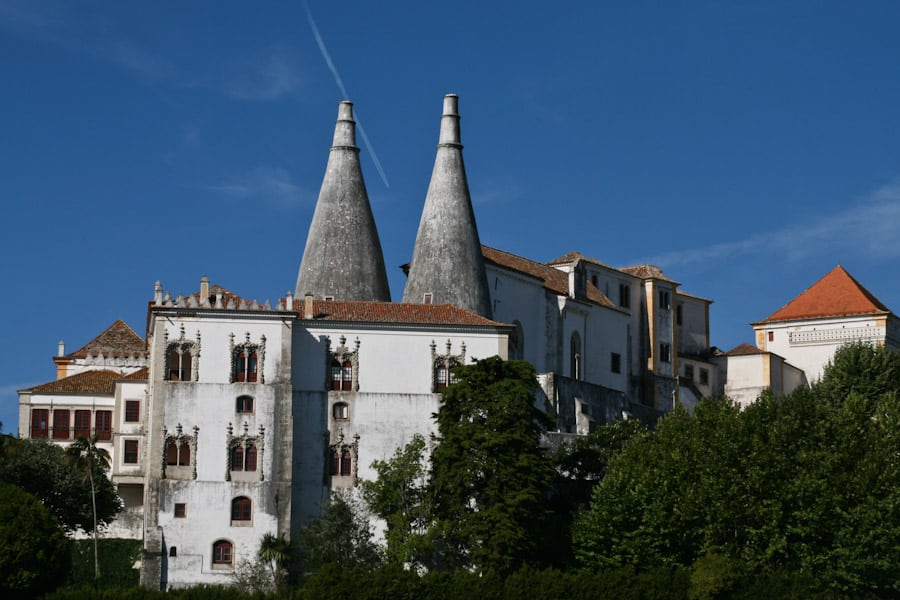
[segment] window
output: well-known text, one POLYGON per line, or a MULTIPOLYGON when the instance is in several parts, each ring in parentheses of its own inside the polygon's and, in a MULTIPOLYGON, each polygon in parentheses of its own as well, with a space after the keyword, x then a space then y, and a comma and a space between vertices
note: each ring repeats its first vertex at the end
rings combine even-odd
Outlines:
POLYGON ((172 381, 192 381, 192 355, 190 343, 186 344, 172 344, 168 350, 166 363, 167 365, 166 379, 172 381))
POLYGON ((76 410, 74 416, 74 434, 75 438, 81 437, 90 438, 91 434, 90 428, 91 428, 91 410, 76 410))
POLYGON ((524 336, 524 330, 520 322, 517 320, 513 322, 515 329, 509 334, 508 341, 508 360, 520 360, 524 358, 524 347, 525 343, 524 336))
POLYGON ((140 421, 140 400, 126 400, 125 407, 125 422, 129 422, 131 423, 140 421))
POLYGON ((687 364, 684 368, 684 378, 689 381, 692 381, 694 376, 694 369, 693 365, 687 364))
POLYGON ((236 399, 236 413, 254 413, 254 397, 244 395, 240 396, 236 399))
POLYGON ((335 448, 332 453, 331 470, 331 474, 334 476, 344 476, 352 474, 352 457, 350 448, 345 447, 343 448, 335 448))
POLYGON ((342 402, 338 402, 333 405, 332 413, 335 420, 347 420, 349 417, 349 404, 342 402))
POLYGON ((438 391, 442 390, 446 388, 448 384, 448 370, 446 366, 442 364, 437 366, 435 370, 435 376, 436 388, 438 391))
POLYGON ((124 464, 138 464, 138 440, 124 440, 123 449, 123 460, 124 464))
POLYGON ((768 341, 770 342, 774 341, 774 333, 773 331, 769 331, 767 335, 768 341))
POLYGON ((709 381, 709 370, 705 368, 699 368, 699 379, 701 385, 708 385, 709 381))
POLYGON ((581 379, 581 342, 579 332, 573 332, 570 342, 570 375, 572 379, 581 379))
POLYGON ((112 436, 111 426, 112 420, 112 411, 102 410, 95 411, 95 431, 98 440, 111 440, 112 436))
POLYGON ((255 350, 243 348, 236 349, 234 381, 239 382, 257 382, 257 374, 258 356, 255 350))
POLYGON ((331 389, 334 391, 352 391, 352 376, 353 370, 351 361, 347 360, 342 363, 336 359, 332 359, 331 365, 332 385, 331 389))
POLYGON ((186 518, 186 503, 175 503, 174 508, 174 518, 186 518))
POLYGON ((49 420, 49 409, 32 409, 31 438, 48 438, 49 420))
POLYGON ((683 324, 683 307, 680 303, 676 307, 676 324, 679 325, 679 326, 683 324))
POLYGON ((595 274, 594 273, 591 277, 591 282, 593 286, 598 288, 598 276, 595 274))
POLYGON ((175 546, 171 546, 169 550, 169 556, 172 557, 177 557, 177 547, 175 546))
POLYGON ((659 346, 659 358, 660 362, 669 363, 671 362, 671 348, 670 344, 666 343, 661 343, 659 346))
POLYGON ((213 545, 213 565, 221 567, 229 567, 232 565, 233 555, 233 546, 230 542, 223 540, 218 540, 213 545))
POLYGON ((247 497, 241 496, 236 498, 232 501, 231 512, 231 521, 251 521, 251 500, 247 497))
POLYGON ((69 419, 70 415, 70 411, 66 409, 57 409, 53 411, 53 439, 68 439, 70 432, 70 424, 69 419))
POLYGON ((621 355, 617 353, 611 353, 610 367, 611 373, 621 373, 621 355))
POLYGON ((660 290, 659 293, 659 305, 661 309, 667 310, 671 309, 670 292, 666 290, 660 290))
POLYGON ((626 284, 619 284, 619 306, 625 308, 630 308, 630 286, 626 284))
POLYGON ((433 303, 433 293, 429 292, 427 292, 423 294, 423 304, 425 304, 429 305, 433 303))
POLYGON ((240 445, 234 446, 231 451, 231 470, 236 471, 246 471, 251 472, 257 470, 257 450, 256 446, 251 444, 245 448, 240 445))
POLYGON ((168 440, 166 447, 166 464, 169 466, 190 466, 190 456, 191 452, 190 448, 190 444, 186 441, 179 444, 176 440, 168 440))

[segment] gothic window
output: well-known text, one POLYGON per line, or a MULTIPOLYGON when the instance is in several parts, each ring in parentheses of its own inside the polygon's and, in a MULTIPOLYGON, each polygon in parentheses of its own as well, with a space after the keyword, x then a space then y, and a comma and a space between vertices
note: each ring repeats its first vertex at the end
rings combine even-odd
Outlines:
MULTIPOLYGON (((171 381, 197 381, 197 368, 199 359, 200 343, 200 336, 198 331, 196 342, 186 340, 183 324, 180 328, 180 337, 175 341, 170 343, 167 340, 165 358, 164 379, 171 381)), ((166 332, 166 341, 168 338, 168 332, 166 332)))
POLYGON ((111 440, 112 436, 111 426, 112 420, 112 411, 104 410, 99 410, 95 412, 95 430, 98 440, 105 441, 111 440))
POLYGON ((349 419, 349 405, 344 402, 338 402, 333 405, 332 409, 332 413, 333 419, 338 420, 345 420, 349 419))
POLYGON ((33 409, 32 412, 31 435, 32 438, 48 438, 49 422, 49 409, 33 409))
POLYGON ((577 380, 582 378, 582 355, 580 334, 577 332, 573 332, 570 342, 570 377, 577 380))
POLYGON ((236 413, 248 414, 254 412, 254 398, 246 395, 241 395, 236 400, 236 413))
POLYGON ((251 444, 245 447, 241 445, 237 445, 232 448, 231 459, 231 470, 236 471, 246 471, 251 472, 257 470, 257 458, 258 452, 255 445, 251 444))
POLYGON ((91 437, 91 410, 76 410, 74 418, 74 435, 76 439, 80 437, 87 438, 91 437))
POLYGON ((66 409, 55 409, 53 412, 53 439, 68 439, 70 432, 69 425, 70 411, 66 409))
POLYGON ((340 448, 336 448, 332 449, 331 472, 332 476, 343 476, 352 475, 352 458, 351 449, 347 447, 340 448))
POLYGON ((340 346, 328 352, 328 378, 327 389, 334 391, 356 391, 360 388, 358 382, 359 338, 355 342, 355 348, 351 350, 346 345, 346 336, 339 337, 340 346))
POLYGON ((229 481, 258 481, 263 479, 262 466, 262 456, 264 445, 264 427, 259 427, 258 435, 253 436, 249 435, 249 427, 245 421, 242 435, 234 435, 233 428, 229 422, 227 429, 227 468, 225 478, 229 481))
POLYGON ((181 424, 177 424, 174 435, 170 434, 163 430, 164 437, 163 476, 172 479, 196 479, 196 447, 199 429, 196 425, 193 429, 193 435, 184 435, 181 424))
POLYGON ((179 444, 177 440, 168 440, 166 447, 166 464, 170 466, 190 466, 190 455, 191 455, 189 443, 183 443, 179 444))
POLYGON ((263 365, 265 353, 265 336, 261 336, 259 344, 251 342, 250 333, 246 332, 244 342, 235 345, 233 332, 230 336, 231 360, 231 382, 264 383, 263 372, 263 365))
POLYGON ((250 498, 243 495, 232 500, 231 509, 231 521, 251 521, 252 511, 252 504, 250 498))
POLYGON ((219 540, 213 543, 213 566, 220 568, 230 568, 233 563, 233 545, 231 542, 224 540, 219 540))
POLYGON ((452 345, 450 340, 447 340, 445 354, 436 354, 436 345, 432 340, 431 347, 432 369, 432 392, 437 393, 441 392, 449 385, 456 383, 456 377, 453 371, 453 368, 464 364, 466 348, 464 341, 461 345, 461 350, 460 354, 456 355, 451 354, 452 345))

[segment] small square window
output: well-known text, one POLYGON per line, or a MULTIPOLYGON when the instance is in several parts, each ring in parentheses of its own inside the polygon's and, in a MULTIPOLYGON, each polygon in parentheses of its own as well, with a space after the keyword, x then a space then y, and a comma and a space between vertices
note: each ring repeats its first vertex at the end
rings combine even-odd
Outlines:
POLYGON ((236 413, 253 413, 254 409, 254 401, 253 397, 244 395, 246 396, 239 396, 236 400, 236 413))
POLYGON ((621 373, 621 355, 618 353, 611 353, 611 357, 610 366, 611 372, 616 373, 621 373))
POLYGON ((774 333, 773 331, 769 331, 767 335, 768 339, 769 343, 770 342, 774 341, 774 333))
POLYGON ((175 503, 174 508, 174 518, 186 518, 186 503, 175 503))
POLYGON ((139 444, 138 440, 128 439, 123 441, 123 460, 124 464, 137 464, 138 460, 139 444))
POLYGON ((699 379, 701 385, 708 385, 709 381, 709 370, 705 368, 699 368, 699 379))
POLYGON ((427 292, 423 294, 423 304, 427 304, 429 305, 433 303, 433 295, 431 292, 427 292))
POLYGON ((349 404, 342 402, 338 402, 333 405, 333 418, 336 420, 347 420, 349 417, 349 404))

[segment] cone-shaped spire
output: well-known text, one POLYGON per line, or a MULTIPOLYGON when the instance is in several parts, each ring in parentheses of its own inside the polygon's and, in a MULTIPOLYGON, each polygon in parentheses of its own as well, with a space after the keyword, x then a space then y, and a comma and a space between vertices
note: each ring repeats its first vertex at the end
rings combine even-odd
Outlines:
POLYGON ((350 101, 342 101, 340 105, 330 154, 309 232, 297 279, 296 296, 301 297, 308 294, 321 298, 328 296, 336 300, 391 301, 381 246, 367 194, 359 160, 359 149, 355 143, 355 124, 350 101))
POLYGON ((444 102, 439 141, 434 167, 418 231, 403 301, 413 303, 431 302, 437 304, 452 304, 491 319, 491 308, 485 267, 463 160, 458 111, 458 98, 454 93, 444 96, 444 102))

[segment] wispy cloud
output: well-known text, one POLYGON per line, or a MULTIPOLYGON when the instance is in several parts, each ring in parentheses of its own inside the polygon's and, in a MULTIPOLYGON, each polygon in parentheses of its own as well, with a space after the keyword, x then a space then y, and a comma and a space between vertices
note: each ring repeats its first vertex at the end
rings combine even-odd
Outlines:
MULTIPOLYGON (((321 54, 333 76, 338 87, 343 97, 349 100, 350 98, 338 71, 332 60, 310 10, 307 2, 304 1, 304 7, 308 21, 321 54)), ((386 174, 376 153, 366 133, 357 110, 355 116, 356 123, 364 143, 383 182, 388 189, 390 186, 386 174)))
POLYGON ((292 206, 301 202, 303 198, 309 196, 293 180, 291 175, 286 169, 279 167, 257 167, 244 174, 228 178, 221 183, 199 185, 201 189, 215 192, 232 199, 256 199, 265 200, 281 206, 292 206))
POLYGON ((471 194, 473 203, 478 205, 501 204, 511 202, 520 199, 525 194, 525 189, 519 181, 509 178, 489 178, 471 182, 471 194))
POLYGON ((759 232, 741 240, 665 253, 635 261, 655 264, 662 267, 683 266, 697 263, 716 264, 750 255, 776 258, 780 260, 799 261, 824 252, 861 255, 876 259, 900 258, 900 179, 877 189, 845 210, 767 232, 759 232))
POLYGON ((289 54, 280 49, 273 49, 269 54, 254 61, 243 61, 238 66, 241 74, 227 85, 226 91, 232 97, 243 100, 263 101, 274 100, 293 93, 301 86, 302 80, 300 69, 289 54))

